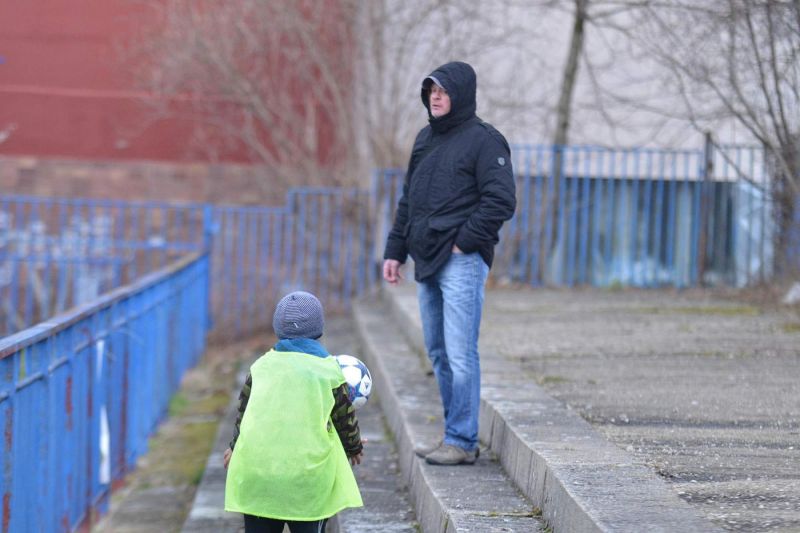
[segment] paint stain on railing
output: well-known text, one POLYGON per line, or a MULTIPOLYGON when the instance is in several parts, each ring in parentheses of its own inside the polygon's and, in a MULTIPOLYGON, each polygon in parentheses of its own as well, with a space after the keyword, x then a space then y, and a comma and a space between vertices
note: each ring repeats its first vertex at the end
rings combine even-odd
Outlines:
POLYGON ((11 494, 7 491, 3 496, 3 506, 2 529, 2 533, 6 533, 10 530, 11 507, 10 502, 11 498, 11 494))
POLYGON ((126 464, 125 452, 128 448, 127 444, 128 440, 128 409, 129 387, 129 370, 130 366, 129 349, 126 342, 124 349, 123 362, 122 392, 121 397, 121 409, 119 421, 120 430, 119 441, 123 445, 119 446, 118 466, 120 478, 123 478, 126 471, 127 471, 126 464))
MULTIPOLYGON (((13 411, 9 406, 6 410, 4 433, 4 441, 6 453, 6 457, 12 457, 13 433, 13 411)), ((3 495, 2 528, 2 533, 7 533, 10 527, 11 509, 11 493, 6 491, 3 495)), ((6 477, 10 478, 11 461, 5 461, 6 477)))
POLYGON ((19 353, 19 378, 20 380, 24 379, 27 373, 26 368, 26 360, 25 356, 26 350, 22 349, 19 353))
POLYGON ((6 409, 5 427, 4 432, 5 446, 6 452, 10 455, 12 450, 13 438, 13 412, 10 407, 6 409))
POLYGON ((72 387, 73 381, 71 376, 69 376, 66 381, 65 392, 65 402, 66 424, 66 430, 70 432, 73 428, 73 415, 72 392, 72 387))

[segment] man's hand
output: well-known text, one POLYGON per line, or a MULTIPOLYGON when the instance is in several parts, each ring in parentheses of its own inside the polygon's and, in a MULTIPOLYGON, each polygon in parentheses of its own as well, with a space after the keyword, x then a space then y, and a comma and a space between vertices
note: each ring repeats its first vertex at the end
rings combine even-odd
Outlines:
POLYGON ((231 448, 227 448, 224 453, 223 458, 223 464, 225 469, 227 469, 232 455, 232 450, 231 448))
POLYGON ((398 283, 403 277, 400 271, 401 265, 399 261, 392 259, 386 259, 383 264, 383 278, 389 283, 393 285, 398 283))

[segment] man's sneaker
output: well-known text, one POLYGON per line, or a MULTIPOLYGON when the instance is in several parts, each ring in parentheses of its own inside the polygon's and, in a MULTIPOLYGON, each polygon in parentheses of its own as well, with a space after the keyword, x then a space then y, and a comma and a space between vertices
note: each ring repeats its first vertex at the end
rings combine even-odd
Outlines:
POLYGON ((436 443, 432 444, 423 444, 419 445, 414 448, 414 453, 419 457, 424 458, 428 455, 437 450, 441 447, 443 443, 443 439, 439 439, 436 443))
POLYGON ((425 457, 427 463, 437 465, 448 465, 471 464, 475 463, 479 455, 479 450, 477 447, 472 451, 468 451, 460 447, 447 444, 442 444, 439 448, 425 457))

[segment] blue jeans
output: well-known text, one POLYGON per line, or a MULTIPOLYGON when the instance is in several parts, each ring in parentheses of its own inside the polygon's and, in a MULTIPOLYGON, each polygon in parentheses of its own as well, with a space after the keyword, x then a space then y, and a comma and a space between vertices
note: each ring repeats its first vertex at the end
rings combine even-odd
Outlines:
POLYGON ((425 344, 438 384, 444 411, 445 423, 444 442, 471 451, 478 446, 478 423, 480 399, 480 366, 478 348, 479 329, 484 298, 484 287, 489 268, 478 253, 466 254, 454 253, 443 267, 432 277, 418 284, 418 296, 425 344))

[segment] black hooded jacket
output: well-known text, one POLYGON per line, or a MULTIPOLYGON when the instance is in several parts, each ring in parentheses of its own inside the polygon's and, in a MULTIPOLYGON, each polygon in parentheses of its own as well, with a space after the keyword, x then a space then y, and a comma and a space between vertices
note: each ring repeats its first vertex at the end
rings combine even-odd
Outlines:
POLYGON ((422 129, 416 137, 394 223, 387 240, 384 258, 405 262, 409 253, 415 261, 415 280, 422 281, 436 273, 449 259, 454 244, 465 253, 478 252, 486 264, 491 267, 500 228, 513 214, 516 206, 514 180, 508 143, 496 129, 476 116, 476 75, 471 66, 462 62, 452 62, 439 67, 423 81, 421 96, 429 115, 429 125, 422 129), (433 82, 447 90, 451 103, 450 113, 438 118, 430 116, 429 89, 433 82))

